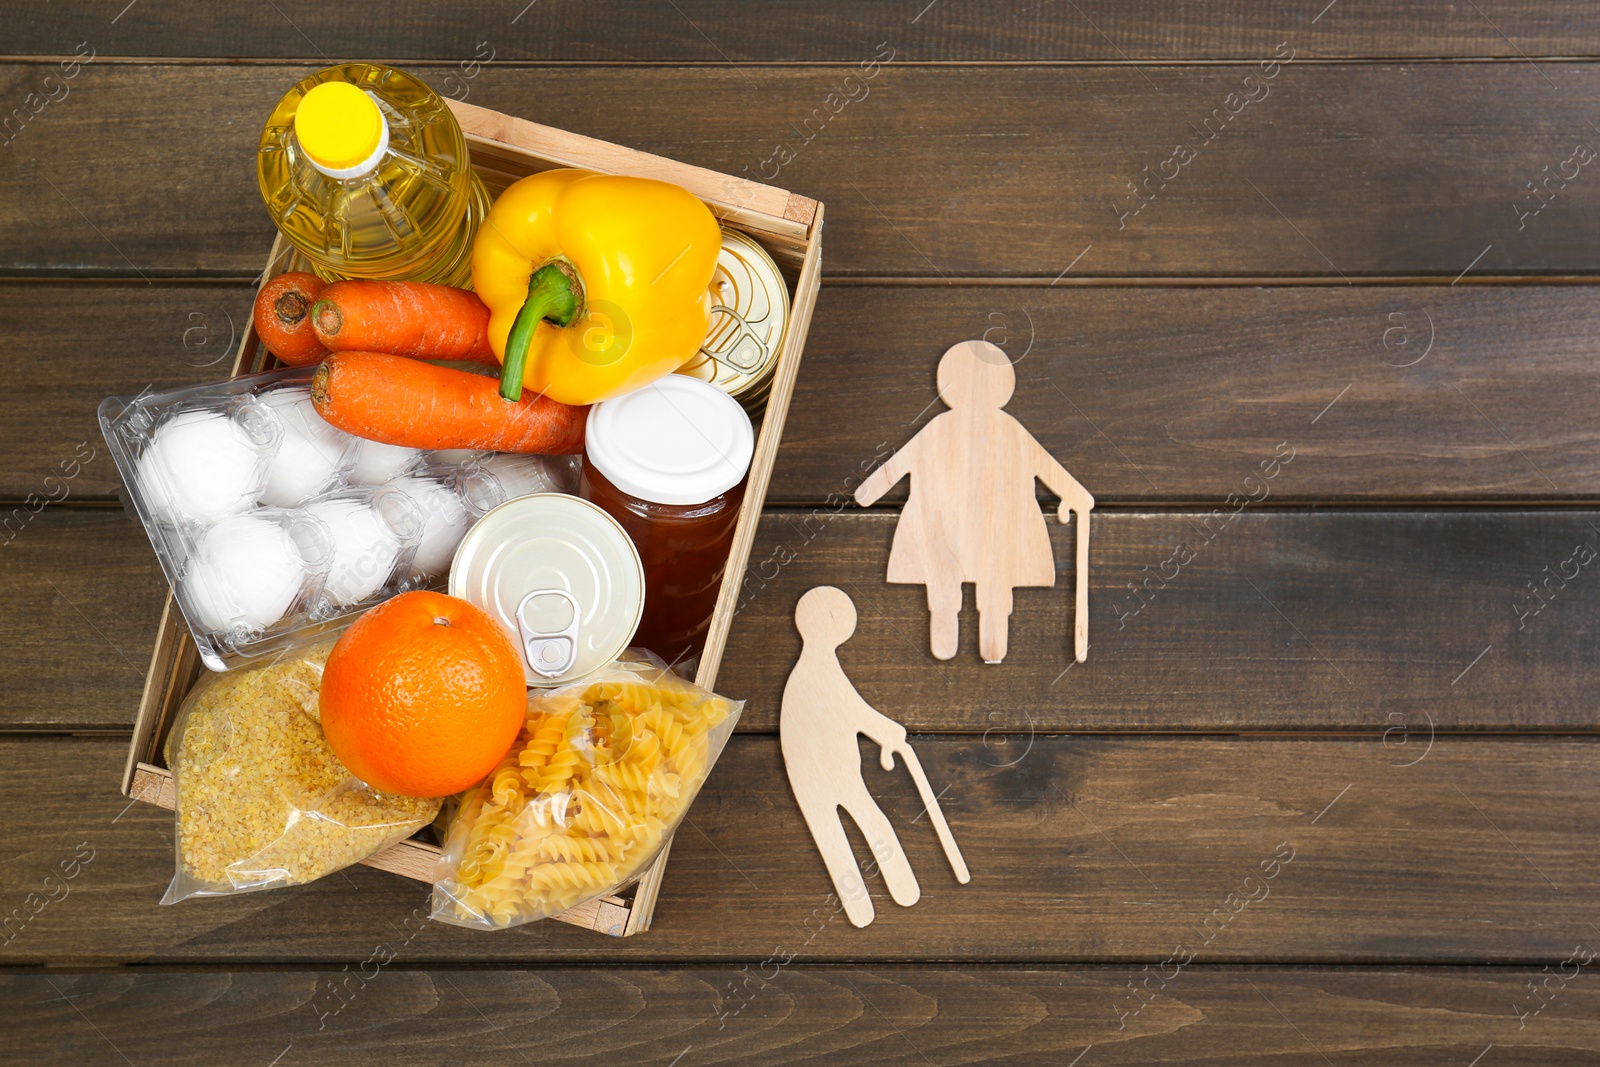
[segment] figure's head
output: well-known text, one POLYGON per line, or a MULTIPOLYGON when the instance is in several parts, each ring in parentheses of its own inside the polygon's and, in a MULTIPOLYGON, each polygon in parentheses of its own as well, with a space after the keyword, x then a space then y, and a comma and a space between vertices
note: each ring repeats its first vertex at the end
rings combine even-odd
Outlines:
POLYGON ((819 586, 810 590, 801 597, 797 605, 795 615, 796 626, 806 644, 833 648, 847 640, 855 631, 857 614, 851 598, 840 589, 830 586, 819 586))
POLYGON ((937 383, 941 399, 951 410, 963 407, 1002 408, 1010 400, 1015 387, 1015 375, 1007 354, 995 344, 974 339, 954 345, 942 357, 937 370, 937 383))

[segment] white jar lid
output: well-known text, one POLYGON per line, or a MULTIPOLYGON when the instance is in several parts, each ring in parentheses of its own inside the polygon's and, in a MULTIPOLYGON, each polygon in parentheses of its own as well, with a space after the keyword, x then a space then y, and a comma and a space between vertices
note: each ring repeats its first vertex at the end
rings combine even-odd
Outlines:
POLYGON ((682 374, 668 374, 654 383, 617 398, 594 405, 587 419, 585 452, 597 470, 623 492, 646 501, 674 506, 704 503, 736 486, 746 475, 753 457, 754 431, 749 416, 736 400, 715 386, 682 374))

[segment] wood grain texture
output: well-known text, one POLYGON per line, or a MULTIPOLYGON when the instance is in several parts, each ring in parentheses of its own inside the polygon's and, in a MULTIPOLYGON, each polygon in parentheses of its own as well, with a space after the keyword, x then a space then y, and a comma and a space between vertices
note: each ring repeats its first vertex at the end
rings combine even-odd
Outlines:
POLYGON ((894 40, 917 61, 1251 59, 1292 33, 1312 56, 1386 57, 1594 55, 1600 52, 1600 37, 1579 1, 1501 0, 1477 14, 1471 8, 1418 6, 1400 0, 1335 7, 1278 0, 1239 7, 1224 0, 1079 1, 1074 7, 973 8, 924 0, 867 5, 840 0, 793 0, 752 6, 726 0, 690 0, 629 10, 625 20, 604 6, 564 2, 468 2, 441 9, 415 3, 380 4, 365 0, 334 5, 288 0, 230 17, 200 1, 138 6, 124 14, 78 0, 69 4, 20 3, 10 15, 6 51, 19 54, 64 54, 85 38, 110 55, 289 58, 375 56, 452 62, 492 56, 497 60, 728 62, 852 61, 879 39, 894 40))
MULTIPOLYGON (((934 366, 949 342, 985 334, 1014 359, 1019 386, 1008 409, 1106 505, 1216 505, 1284 440, 1301 456, 1262 503, 1499 503, 1600 500, 1600 472, 1589 458, 1600 439, 1592 414, 1600 367, 1594 356, 1600 309, 1589 286, 1435 287, 1024 288, 850 285, 822 290, 768 499, 772 503, 817 506, 847 498, 864 475, 937 413, 934 366)), ((222 375, 229 336, 242 333, 251 295, 243 285, 80 283, 0 284, 0 375, 14 387, 0 392, 0 501, 57 491, 44 485, 81 442, 100 445, 94 407, 103 396, 177 387, 222 375)), ((72 501, 110 499, 120 481, 105 449, 68 486, 72 501)), ((904 500, 902 485, 885 502, 904 500)))
MULTIPOLYGON (((748 702, 740 730, 774 731, 783 685, 800 652, 791 614, 801 593, 819 584, 836 584, 855 599, 861 624, 840 657, 868 701, 913 729, 989 734, 995 746, 1022 746, 1030 732, 1358 730, 1400 748, 1423 742, 1432 730, 1594 730, 1595 669, 1600 660, 1600 582, 1576 546, 1600 549, 1600 514, 1588 511, 1307 512, 1245 508, 1234 519, 1212 518, 1182 513, 1106 513, 1095 518, 1090 658, 1074 666, 1072 654, 1072 528, 1052 527, 1061 588, 1018 590, 1007 663, 985 666, 978 655, 970 592, 957 659, 937 664, 927 652, 925 596, 917 586, 884 586, 881 573, 894 522, 893 514, 768 512, 760 525, 717 689, 748 702)), ((162 577, 141 530, 117 511, 46 509, 0 554, 0 593, 17 608, 0 621, 0 728, 126 730, 131 725, 162 600, 162 577)))
MULTIPOLYGON (((1576 144, 1600 145, 1590 117, 1600 104, 1600 69, 1585 63, 1284 65, 1266 82, 1256 66, 1145 67, 914 66, 892 61, 839 94, 846 72, 838 67, 729 68, 514 67, 485 69, 471 84, 470 102, 730 174, 775 183, 829 204, 829 276, 1030 277, 1246 275, 1384 276, 1586 272, 1600 264, 1600 184, 1573 155, 1576 144), (1536 198, 1525 183, 1545 180, 1544 167, 1573 174, 1536 198), (1184 164, 1170 162, 1180 141, 1196 154, 1184 164), (1548 199, 1539 216, 1519 216, 1548 199)), ((271 232, 250 165, 264 115, 308 64, 227 66, 93 63, 81 68, 68 95, 45 107, 12 137, 0 170, 0 273, 114 274, 126 277, 255 273, 271 232), (118 182, 100 178, 103 145, 117 145, 118 182)), ((36 64, 0 65, 0 95, 16 101, 41 91, 45 70, 36 64)), ((441 83, 450 68, 422 65, 416 72, 441 83)))
MULTIPOLYGON (((141 528, 121 511, 108 508, 80 509, 50 506, 41 511, 11 540, 0 546, 0 582, 11 604, 0 620, 0 703, 7 726, 24 729, 129 729, 138 705, 167 587, 157 560, 141 528)), ((110 463, 102 447, 99 463, 110 463)))
POLYGON ((249 321, 253 289, 238 285, 28 283, 0 286, 0 333, 6 340, 0 363, 0 453, 6 457, 0 480, 0 500, 24 501, 30 492, 58 503, 112 500, 123 484, 96 421, 96 407, 104 397, 162 391, 228 377, 233 355, 249 321), (96 454, 60 489, 64 464, 78 454, 83 445, 96 454))
MULTIPOLYGON (((1007 288, 1003 287, 827 287, 823 289, 768 503, 837 503, 939 411, 934 370, 947 344, 981 334, 1004 348, 1016 367, 1017 392, 1007 409, 1106 506, 1152 503, 1216 506, 1285 441, 1299 457, 1273 484, 1265 505, 1317 502, 1450 503, 1594 500, 1600 493, 1592 399, 1600 388, 1595 338, 1600 335, 1600 308, 1588 286, 1244 288, 1007 288)), ((904 485, 884 499, 904 500, 904 485)))
POLYGON ((1600 935, 1592 830, 1600 813, 1594 682, 1600 602, 1592 286, 1478 284, 1600 272, 1597 23, 1577 0, 1460 3, 1096 0, 1045 6, 696 0, 618 9, 553 0, 452 6, 279 3, 227 12, 186 1, 27 3, 9 12, 0 85, 0 279, 0 439, 0 732, 9 821, 0 881, 0 1006, 12 1058, 31 1063, 803 1063, 1563 1064, 1600 1058, 1593 962, 1600 935), (424 887, 365 868, 292 890, 158 907, 173 866, 171 815, 116 795, 126 739, 41 733, 128 729, 164 587, 142 532, 107 505, 118 482, 92 420, 99 397, 213 378, 271 236, 249 165, 262 118, 293 79, 343 55, 397 57, 452 97, 794 191, 783 216, 828 202, 828 275, 718 687, 751 703, 672 851, 653 930, 623 942, 549 922, 494 937, 427 923, 424 887), (857 484, 934 414, 933 363, 954 340, 981 336, 1004 346, 1023 382, 1010 411, 1096 495, 1089 660, 1072 663, 1072 528, 1051 526, 1058 587, 1019 590, 1006 663, 979 663, 971 608, 953 662, 928 658, 923 590, 882 584, 899 490, 870 513, 846 503, 857 484), (791 614, 802 591, 827 582, 854 596, 861 620, 840 661, 866 701, 907 726, 974 877, 956 884, 912 780, 861 750, 866 786, 896 828, 922 884, 916 908, 891 907, 880 875, 868 878, 878 921, 849 925, 787 785, 776 736, 778 696, 800 649, 791 614), (45 81, 75 48, 95 53, 73 78, 45 81))
MULTIPOLYGON (((794 194, 784 189, 704 169, 538 123, 459 100, 446 101, 466 135, 475 167, 492 167, 508 183, 533 171, 557 165, 653 179, 678 185, 703 200, 724 224, 735 224, 754 234, 803 246, 811 232, 816 210, 792 221, 789 216, 794 194)), ((497 190, 500 183, 495 180, 489 187, 497 190)))
POLYGON ((1545 724, 1590 730, 1597 721, 1585 676, 1599 649, 1591 620, 1600 586, 1581 559, 1600 547, 1600 515, 1590 512, 1254 512, 1245 504, 1231 520, 1180 514, 1102 514, 1094 520, 1089 657, 1082 665, 1072 661, 1071 529, 1050 529, 1063 588, 1017 590, 1011 654, 1000 667, 980 662, 970 592, 958 657, 942 665, 928 655, 924 634, 929 614, 920 588, 882 585, 882 565, 894 517, 828 512, 770 515, 745 581, 746 604, 734 626, 720 685, 750 702, 742 727, 767 729, 786 674, 800 650, 788 617, 801 593, 818 584, 836 584, 854 598, 861 623, 840 658, 868 702, 914 728, 1021 734, 1033 731, 1366 729, 1400 746, 1440 729, 1503 729, 1545 724))
POLYGON ((1538 971, 1430 968, 1190 967, 1134 1016, 1126 969, 1097 967, 876 966, 847 968, 751 961, 749 966, 522 970, 381 970, 369 982, 352 972, 183 973, 152 969, 110 974, 11 975, 0 979, 9 1044, 24 1063, 104 1063, 119 1052, 132 1062, 186 1067, 237 1061, 243 1048, 263 1063, 288 1048, 284 1063, 418 1065, 457 1060, 484 1063, 695 1065, 709 1064, 1067 1063, 1093 1045, 1081 1064, 1266 1064, 1335 1062, 1362 1067, 1464 1064, 1493 1044, 1494 1064, 1569 1064, 1600 1053, 1600 985, 1587 973, 1521 1030, 1509 1008, 1538 971))
MULTIPOLYGON (((1378 741, 1037 738, 1025 755, 993 752, 978 739, 923 735, 914 740, 930 779, 949 785, 940 801, 974 875, 969 885, 955 883, 907 776, 867 767, 867 785, 899 831, 913 867, 925 875, 916 908, 880 907, 875 923, 860 931, 844 920, 782 772, 776 738, 733 738, 675 842, 650 933, 620 940, 551 922, 493 934, 404 920, 427 905, 426 886, 362 867, 293 889, 158 906, 173 867, 171 814, 116 795, 123 744, 114 739, 10 739, 1 741, 13 858, 0 872, 6 907, 34 913, 0 949, 3 965, 141 962, 241 967, 270 962, 360 963, 383 944, 406 966, 468 961, 519 963, 763 960, 778 947, 803 961, 1106 962, 1159 965, 1181 947, 1198 962, 1555 964, 1596 936, 1592 904, 1600 879, 1592 860, 1592 826, 1600 814, 1600 766, 1592 740, 1441 740, 1424 760, 1405 767, 1378 741), (43 880, 85 845, 94 853, 63 891, 43 880), (57 896, 42 909, 28 892, 57 896)), ((884 902, 882 882, 873 877, 868 890, 884 902)))

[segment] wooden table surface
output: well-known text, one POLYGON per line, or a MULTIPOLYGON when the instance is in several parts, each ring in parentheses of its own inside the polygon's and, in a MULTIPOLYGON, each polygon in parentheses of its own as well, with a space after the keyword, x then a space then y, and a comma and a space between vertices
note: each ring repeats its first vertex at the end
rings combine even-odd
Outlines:
POLYGON ((1563 1064, 1600 1061, 1600 759, 1600 560, 1599 330, 1600 22, 1585 0, 1354 0, 783 3, 470 0, 436 12, 417 4, 77 0, 8 5, 0 65, 0 501, 0 791, 9 815, 0 842, 0 1008, 7 1062, 152 1065, 673 1064, 1563 1064), (418 921, 425 887, 362 867, 302 888, 159 907, 173 864, 170 814, 120 798, 117 783, 165 586, 144 535, 116 506, 117 475, 93 420, 99 398, 216 378, 243 323, 271 231, 253 180, 253 145, 272 102, 305 72, 342 57, 393 60, 457 98, 723 171, 764 178, 827 203, 823 289, 720 687, 750 706, 676 843, 651 932, 623 941, 548 921, 492 936, 418 921), (1019 372, 1013 411, 1095 495, 1089 662, 1071 666, 1071 528, 1053 526, 1059 585, 1018 591, 1006 663, 980 664, 970 594, 956 661, 930 659, 922 589, 882 582, 900 491, 866 512, 846 501, 859 479, 929 418, 938 354, 973 336, 1005 346, 1019 372), (842 920, 784 777, 775 735, 780 687, 798 652, 793 604, 821 582, 851 591, 862 619, 841 660, 868 701, 907 724, 974 875, 957 886, 905 775, 866 771, 922 876, 922 903, 902 910, 873 882, 878 921, 862 931, 842 920), (64 889, 47 875, 88 855, 64 889), (1276 455, 1275 478, 1246 482, 1276 455))

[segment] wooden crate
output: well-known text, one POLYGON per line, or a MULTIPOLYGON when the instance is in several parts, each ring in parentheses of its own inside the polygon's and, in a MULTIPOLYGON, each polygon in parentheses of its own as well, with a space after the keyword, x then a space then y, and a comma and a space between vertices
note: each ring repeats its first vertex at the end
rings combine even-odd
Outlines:
MULTIPOLYGON (((572 167, 665 180, 681 185, 705 201, 724 226, 742 231, 763 245, 780 265, 791 288, 792 307, 765 413, 761 417, 749 479, 726 572, 695 682, 709 689, 714 686, 775 459, 819 286, 822 204, 800 195, 512 117, 477 106, 449 101, 466 135, 475 168, 493 195, 520 177, 546 169, 572 167)), ((194 645, 169 592, 142 696, 122 787, 124 795, 169 809, 175 806, 175 787, 161 752, 174 715, 202 669, 194 645)), ((628 888, 576 907, 554 918, 618 937, 648 930, 671 841, 654 863, 628 888)), ((414 837, 364 861, 368 865, 430 883, 439 848, 414 837)), ((232 371, 235 376, 265 369, 275 364, 248 326, 232 371)), ((262 282, 282 271, 308 267, 280 237, 274 243, 262 282)))

